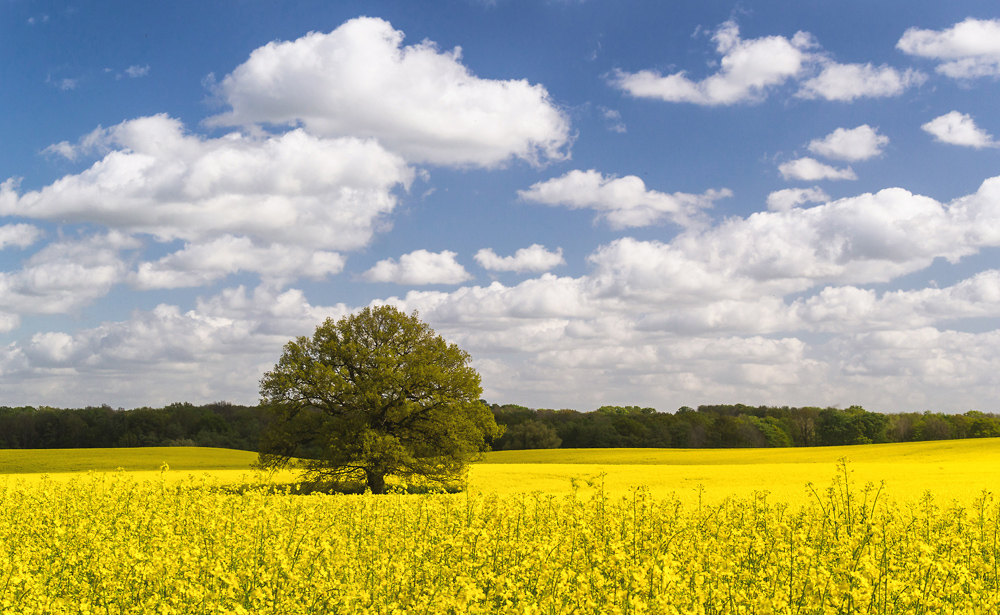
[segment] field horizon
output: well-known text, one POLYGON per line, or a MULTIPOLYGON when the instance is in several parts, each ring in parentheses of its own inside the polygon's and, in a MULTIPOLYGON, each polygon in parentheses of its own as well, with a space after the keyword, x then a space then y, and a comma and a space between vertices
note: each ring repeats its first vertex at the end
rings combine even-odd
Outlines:
MULTIPOLYGON (((852 477, 858 485, 885 483, 887 495, 913 501, 929 490, 939 499, 969 501, 986 490, 994 491, 1000 476, 1000 438, 826 447, 757 449, 545 449, 490 452, 468 469, 467 488, 472 493, 516 494, 537 492, 552 495, 565 495, 575 491, 586 494, 601 488, 610 495, 621 496, 641 486, 656 498, 673 495, 686 502, 703 499, 714 502, 731 496, 741 497, 766 490, 773 498, 793 503, 809 498, 809 482, 823 490, 835 476, 838 460, 846 457, 852 477)), ((120 468, 139 481, 159 477, 164 462, 170 469, 162 475, 173 482, 192 476, 207 476, 222 483, 269 482, 296 483, 296 470, 285 470, 269 476, 257 473, 250 467, 257 457, 254 452, 206 447, 149 447, 145 448, 0 450, 0 475, 34 480, 46 474, 60 481, 88 473, 115 473, 120 468)))

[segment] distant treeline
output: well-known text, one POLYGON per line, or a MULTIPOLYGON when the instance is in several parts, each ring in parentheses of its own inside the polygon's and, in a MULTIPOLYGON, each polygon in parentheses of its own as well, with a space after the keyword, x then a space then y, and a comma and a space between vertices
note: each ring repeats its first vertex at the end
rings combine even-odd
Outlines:
MULTIPOLYGON (((605 406, 595 411, 532 409, 520 405, 490 405, 498 423, 507 427, 505 434, 491 444, 494 450, 541 448, 722 448, 816 446, 990 437, 1000 437, 1000 415, 972 411, 959 415, 924 413, 880 414, 855 406, 845 409, 809 407, 781 407, 734 405, 701 405, 697 410, 684 406, 673 414, 635 406, 605 406)), ((0 448, 84 448, 160 446, 207 446, 257 451, 261 433, 269 420, 266 408, 218 402, 199 406, 179 402, 162 408, 114 409, 107 405, 77 409, 0 406, 0 448)))
POLYGON ((972 411, 959 415, 924 413, 879 414, 854 405, 846 409, 810 407, 781 407, 734 405, 702 405, 696 410, 685 406, 672 414, 635 406, 605 406, 595 411, 583 413, 573 410, 532 409, 521 406, 492 404, 491 408, 498 423, 506 426, 506 433, 493 444, 494 451, 537 448, 598 448, 611 447, 634 448, 729 448, 819 446, 956 439, 1000 436, 1000 415, 972 411))
POLYGON ((0 407, 0 448, 82 448, 172 446, 207 446, 254 451, 258 450, 260 434, 267 420, 266 412, 260 406, 243 406, 222 402, 198 406, 179 402, 162 408, 114 409, 107 405, 77 409, 61 409, 46 407, 0 407))

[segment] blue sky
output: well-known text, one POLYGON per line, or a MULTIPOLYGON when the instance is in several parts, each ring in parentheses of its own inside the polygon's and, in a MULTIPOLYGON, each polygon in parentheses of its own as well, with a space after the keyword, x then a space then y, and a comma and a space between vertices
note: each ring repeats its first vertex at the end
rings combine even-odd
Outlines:
POLYGON ((258 379, 276 361, 285 341, 367 305, 389 302, 420 316, 471 354, 489 401, 590 410, 605 404, 640 404, 667 410, 703 403, 864 406, 877 411, 996 411, 1000 377, 1000 13, 990 2, 623 2, 519 0, 428 2, 53 2, 6 0, 0 12, 0 404, 142 406, 181 401, 255 402, 258 379))

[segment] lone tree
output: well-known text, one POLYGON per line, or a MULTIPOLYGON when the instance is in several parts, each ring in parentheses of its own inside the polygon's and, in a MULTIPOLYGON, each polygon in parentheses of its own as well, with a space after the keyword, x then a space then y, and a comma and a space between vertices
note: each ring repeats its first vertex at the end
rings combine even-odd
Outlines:
POLYGON ((283 468, 293 457, 305 460, 305 480, 335 483, 363 479, 372 493, 384 493, 389 474, 405 478, 419 476, 439 485, 459 477, 465 466, 487 447, 485 439, 499 437, 503 430, 496 423, 490 410, 479 399, 482 391, 478 373, 468 365, 471 356, 453 344, 448 344, 414 313, 410 316, 390 306, 370 307, 336 322, 328 318, 309 339, 303 336, 286 344, 279 362, 260 382, 260 397, 274 417, 262 436, 260 462, 265 468, 283 468))

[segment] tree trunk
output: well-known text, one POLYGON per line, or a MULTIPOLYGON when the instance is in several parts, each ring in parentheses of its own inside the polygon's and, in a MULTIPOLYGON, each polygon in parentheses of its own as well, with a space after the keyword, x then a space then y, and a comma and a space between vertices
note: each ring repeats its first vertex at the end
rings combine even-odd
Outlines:
POLYGON ((372 494, 383 494, 386 492, 385 479, 385 473, 377 470, 365 470, 367 485, 372 494))

